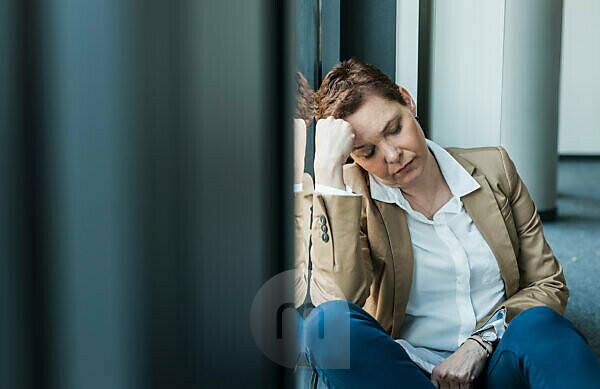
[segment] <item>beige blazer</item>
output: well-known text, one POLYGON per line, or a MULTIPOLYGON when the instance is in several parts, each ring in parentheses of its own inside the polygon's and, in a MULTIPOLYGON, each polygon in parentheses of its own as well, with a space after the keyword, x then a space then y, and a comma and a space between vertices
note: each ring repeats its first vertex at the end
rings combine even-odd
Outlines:
MULTIPOLYGON (((346 299, 362 307, 377 320, 391 337, 398 338, 403 321, 411 287, 413 268, 412 248, 405 211, 396 205, 378 201, 370 198, 368 174, 356 164, 348 164, 343 167, 344 180, 358 196, 327 195, 314 193, 311 176, 305 173, 303 192, 295 194, 296 214, 296 265, 295 306, 301 306, 308 290, 314 306, 333 299, 346 299), (309 289, 307 273, 309 238, 311 242, 312 271, 309 289)), ((502 147, 486 147, 469 149, 451 148, 446 150, 480 183, 480 188, 460 198, 466 210, 495 255, 505 287, 505 300, 477 324, 478 329, 498 308, 507 307, 507 321, 531 306, 546 305, 563 314, 569 293, 560 264, 553 254, 543 235, 543 228, 535 206, 513 163, 502 147)))

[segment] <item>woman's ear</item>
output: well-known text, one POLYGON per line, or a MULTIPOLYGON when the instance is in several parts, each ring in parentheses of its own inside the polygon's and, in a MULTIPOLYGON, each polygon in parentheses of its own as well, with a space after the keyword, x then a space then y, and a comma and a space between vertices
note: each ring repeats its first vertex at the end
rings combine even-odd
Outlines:
POLYGON ((412 97, 407 89, 401 86, 397 86, 407 106, 413 114, 415 117, 416 115, 416 104, 412 97))

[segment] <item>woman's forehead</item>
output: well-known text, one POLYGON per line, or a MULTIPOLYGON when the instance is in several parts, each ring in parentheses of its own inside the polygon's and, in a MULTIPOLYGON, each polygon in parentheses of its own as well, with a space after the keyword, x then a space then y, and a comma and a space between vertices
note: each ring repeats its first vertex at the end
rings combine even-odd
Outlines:
POLYGON ((352 126, 355 132, 357 138, 370 138, 378 135, 389 125, 393 125, 396 119, 401 113, 401 106, 398 102, 392 101, 376 96, 371 96, 363 102, 357 111, 345 118, 352 126))

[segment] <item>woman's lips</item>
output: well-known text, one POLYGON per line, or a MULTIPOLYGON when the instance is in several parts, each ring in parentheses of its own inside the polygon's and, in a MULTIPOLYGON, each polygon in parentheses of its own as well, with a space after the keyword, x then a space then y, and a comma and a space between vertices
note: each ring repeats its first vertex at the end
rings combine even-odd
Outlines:
POLYGON ((412 163, 414 159, 412 160, 407 163, 402 167, 395 172, 394 174, 397 174, 405 171, 408 166, 412 163))

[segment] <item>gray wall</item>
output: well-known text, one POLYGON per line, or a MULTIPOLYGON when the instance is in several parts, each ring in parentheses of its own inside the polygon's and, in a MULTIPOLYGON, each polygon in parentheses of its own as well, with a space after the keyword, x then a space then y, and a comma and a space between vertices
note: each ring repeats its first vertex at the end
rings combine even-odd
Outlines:
POLYGON ((562 0, 497 0, 484 2, 473 0, 458 0, 450 2, 435 0, 433 4, 431 31, 432 36, 428 120, 431 139, 445 146, 471 147, 484 146, 502 146, 507 149, 540 211, 554 212, 556 202, 556 175, 561 22, 562 0))
POLYGON ((564 0, 562 43, 562 58, 560 91, 559 132, 559 150, 560 154, 583 155, 600 155, 600 124, 597 113, 600 106, 600 51, 600 2, 596 0, 564 0))

